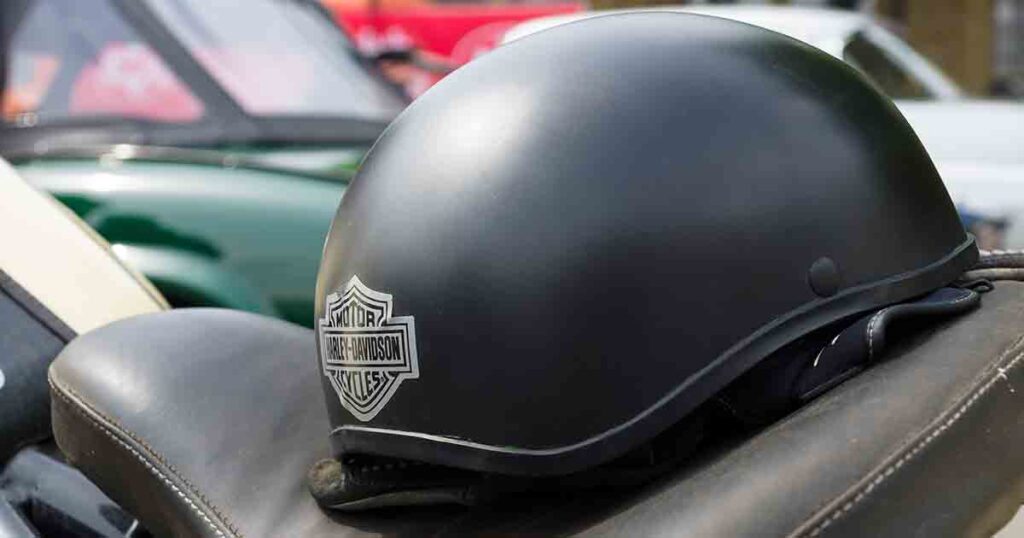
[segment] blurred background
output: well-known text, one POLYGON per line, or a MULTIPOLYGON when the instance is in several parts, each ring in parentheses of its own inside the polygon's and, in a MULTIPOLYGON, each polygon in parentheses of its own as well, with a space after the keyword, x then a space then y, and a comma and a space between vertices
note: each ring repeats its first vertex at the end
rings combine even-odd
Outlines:
POLYGON ((0 153, 28 183, 53 195, 109 241, 118 257, 148 277, 174 306, 215 306, 248 310, 311 326, 315 278, 324 237, 339 202, 367 150, 402 109, 452 71, 499 46, 559 24, 624 9, 654 9, 696 12, 755 24, 796 38, 852 66, 892 100, 919 136, 943 178, 965 225, 986 249, 1024 247, 1024 0, 769 0, 740 2, 667 0, 574 0, 499 2, 419 0, 1 0, 0 11, 0 153))
POLYGON ((594 0, 574 2, 536 0, 491 2, 428 0, 323 0, 341 23, 350 31, 362 49, 371 50, 389 42, 393 45, 414 45, 425 52, 459 64, 493 46, 502 32, 519 21, 541 16, 592 9, 614 9, 665 6, 727 4, 819 7, 858 11, 877 18, 886 28, 900 36, 951 76, 955 82, 972 95, 1024 98, 1024 0, 752 0, 740 1, 718 0, 594 0))

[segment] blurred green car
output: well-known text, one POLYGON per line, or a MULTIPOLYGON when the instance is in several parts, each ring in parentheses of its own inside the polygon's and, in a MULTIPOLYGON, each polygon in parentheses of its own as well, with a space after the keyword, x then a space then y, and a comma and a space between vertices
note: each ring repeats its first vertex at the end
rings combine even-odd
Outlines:
POLYGON ((0 151, 30 183, 53 194, 106 238, 118 256, 148 276, 174 306, 217 306, 258 312, 311 326, 313 293, 323 239, 351 174, 370 145, 405 104, 399 94, 365 66, 346 37, 313 0, 4 0, 0 49, 3 116, 0 151))

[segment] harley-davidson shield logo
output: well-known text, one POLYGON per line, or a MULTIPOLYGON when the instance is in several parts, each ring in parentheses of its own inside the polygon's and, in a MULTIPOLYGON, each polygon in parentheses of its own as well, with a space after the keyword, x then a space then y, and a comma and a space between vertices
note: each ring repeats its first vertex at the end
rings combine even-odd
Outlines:
POLYGON ((368 421, 374 418, 391 398, 404 380, 419 378, 414 321, 412 316, 392 317, 392 295, 374 291, 365 285, 354 275, 340 292, 327 296, 324 317, 319 320, 319 340, 323 373, 329 379, 343 406, 361 421, 368 421))

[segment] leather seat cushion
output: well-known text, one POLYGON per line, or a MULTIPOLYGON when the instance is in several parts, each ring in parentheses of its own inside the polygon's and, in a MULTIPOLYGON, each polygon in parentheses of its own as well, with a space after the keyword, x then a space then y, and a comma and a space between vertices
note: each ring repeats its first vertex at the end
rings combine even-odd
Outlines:
POLYGON ((460 535, 465 533, 736 536, 747 535, 896 536, 989 535, 1012 516, 1024 494, 1024 300, 1024 283, 998 283, 979 309, 894 345, 887 359, 757 435, 694 461, 654 484, 632 490, 543 496, 478 508, 444 507, 387 510, 361 514, 325 514, 316 506, 304 486, 306 470, 327 452, 328 431, 311 331, 249 314, 215 310, 188 310, 142 316, 111 325, 78 338, 69 345, 50 369, 54 430, 58 444, 73 463, 159 536, 352 536, 369 534, 460 535))

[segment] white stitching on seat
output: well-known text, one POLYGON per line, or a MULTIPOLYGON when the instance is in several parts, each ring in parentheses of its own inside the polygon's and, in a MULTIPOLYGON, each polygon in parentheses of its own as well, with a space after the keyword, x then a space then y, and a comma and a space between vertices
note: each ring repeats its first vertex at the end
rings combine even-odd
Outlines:
MULTIPOLYGON (((999 372, 993 376, 981 387, 950 417, 911 450, 882 472, 851 500, 845 503, 841 508, 837 509, 806 535, 815 538, 827 527, 848 512, 897 470, 918 454, 939 436, 947 430, 965 414, 967 410, 998 381, 1006 378, 1006 372, 1013 368, 1024 359, 1024 351, 1020 351, 1005 367, 999 368, 999 372)), ((1014 349, 1019 347, 1024 337, 1017 339, 1009 349, 1014 349)), ((1004 356, 1011 352, 1007 351, 1004 356)))
MULTIPOLYGON (((79 410, 76 403, 70 399, 56 383, 51 381, 52 390, 73 409, 86 418, 113 440, 126 449, 152 473, 173 490, 210 528, 218 537, 227 538, 225 534, 214 523, 194 502, 157 467, 152 464, 136 449, 117 437, 112 431, 89 414, 79 410)), ((241 535, 233 533, 233 537, 241 535)))

